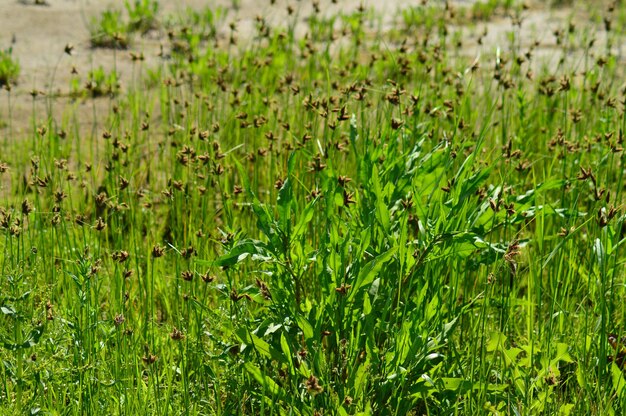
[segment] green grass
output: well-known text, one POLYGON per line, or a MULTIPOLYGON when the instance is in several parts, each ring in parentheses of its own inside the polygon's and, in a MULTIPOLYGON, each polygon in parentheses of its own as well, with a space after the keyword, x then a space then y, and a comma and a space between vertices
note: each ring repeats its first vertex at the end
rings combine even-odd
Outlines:
MULTIPOLYGON (((463 39, 448 32, 446 13, 435 13, 391 32, 376 32, 377 17, 368 11, 306 21, 317 36, 295 38, 292 25, 268 28, 261 18, 251 40, 220 39, 215 33, 221 22, 196 23, 203 16, 225 16, 221 12, 189 14, 192 25, 173 18, 165 47, 171 57, 144 74, 153 89, 135 85, 97 99, 109 104, 92 135, 76 127, 76 107, 61 119, 32 111, 37 128, 0 144, 0 409, 7 414, 201 414, 340 415, 623 414, 626 404, 623 337, 625 330, 623 133, 625 128, 622 59, 608 47, 622 36, 610 31, 607 43, 592 48, 587 39, 572 32, 548 51, 563 63, 549 65, 537 50, 516 38, 515 26, 501 49, 485 50, 479 62, 460 52, 463 39)), ((115 74, 97 70, 103 85, 115 74)), ((595 22, 580 22, 594 32, 601 30, 595 22)))
POLYGON ((139 31, 145 33, 158 27, 158 17, 159 3, 155 0, 134 0, 134 2, 130 2, 129 0, 125 0, 125 8, 129 16, 129 29, 132 31, 139 31))
POLYGON ((12 48, 9 48, 5 50, 0 50, 0 87, 9 86, 17 81, 20 71, 20 66, 17 60, 13 57, 12 52, 12 48))
POLYGON ((104 11, 99 17, 93 17, 89 25, 90 37, 90 42, 93 47, 99 47, 123 49, 128 48, 130 42, 128 26, 122 21, 122 13, 118 10, 111 9, 104 11))
POLYGON ((90 42, 92 47, 121 49, 125 49, 129 48, 131 41, 131 35, 136 32, 144 34, 159 27, 159 2, 155 0, 133 0, 135 1, 124 0, 124 7, 125 13, 118 9, 112 8, 105 10, 98 16, 92 17, 89 27, 90 37, 90 42))
POLYGON ((89 72, 88 76, 88 80, 85 86, 85 89, 93 98, 108 95, 115 96, 120 90, 119 76, 115 71, 108 73, 101 67, 100 67, 89 72))

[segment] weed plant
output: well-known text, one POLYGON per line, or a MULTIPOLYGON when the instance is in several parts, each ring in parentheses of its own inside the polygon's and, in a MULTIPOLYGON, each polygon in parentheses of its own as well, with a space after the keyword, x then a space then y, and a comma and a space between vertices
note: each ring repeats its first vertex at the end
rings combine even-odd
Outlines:
MULTIPOLYGON (((312 33, 299 39, 289 18, 277 27, 259 16, 250 39, 237 39, 237 23, 212 20, 203 26, 173 19, 160 67, 145 71, 154 88, 128 87, 117 95, 105 94, 110 111, 100 118, 96 136, 80 130, 72 123, 79 115, 59 119, 33 111, 36 128, 22 137, 0 141, 0 404, 3 414, 384 415, 623 414, 626 408, 625 376, 624 167, 625 96, 621 58, 612 47, 622 36, 591 21, 578 23, 608 40, 597 44, 566 23, 549 38, 534 43, 519 38, 522 6, 512 3, 511 36, 498 47, 480 46, 482 38, 451 24, 453 6, 424 9, 392 30, 377 30, 376 15, 364 8, 332 18, 319 13, 304 22, 312 33), (218 27, 226 27, 225 38, 214 35, 218 27)), ((624 12, 621 2, 600 11, 608 21, 624 12)), ((213 19, 226 13, 204 13, 213 19)))
POLYGON ((4 50, 0 50, 0 87, 9 86, 12 84, 16 83, 20 72, 20 66, 17 60, 13 57, 12 52, 12 47, 4 50))
POLYGON ((129 46, 129 31, 127 26, 122 20, 122 11, 110 9, 105 11, 99 17, 93 17, 89 28, 90 32, 90 42, 93 47, 99 47, 125 49, 129 46))
POLYGON ((126 0, 124 4, 129 17, 129 22, 128 27, 130 31, 137 31, 145 33, 158 27, 158 18, 157 18, 159 7, 159 3, 155 0, 136 0, 133 2, 126 0))
POLYGON ((121 10, 112 8, 104 11, 98 16, 93 17, 89 26, 90 36, 90 40, 92 47, 98 47, 120 49, 128 49, 130 42, 130 37, 135 31, 144 34, 159 27, 158 19, 159 3, 155 0, 133 0, 135 1, 124 0, 125 15, 121 10))

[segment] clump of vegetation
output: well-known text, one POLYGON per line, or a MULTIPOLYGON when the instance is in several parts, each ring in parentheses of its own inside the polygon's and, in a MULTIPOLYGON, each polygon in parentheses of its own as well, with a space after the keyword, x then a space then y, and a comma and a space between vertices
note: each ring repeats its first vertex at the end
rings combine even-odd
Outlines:
POLYGON ((505 15, 512 8, 514 4, 513 0, 488 0, 484 1, 477 1, 472 4, 471 11, 471 19, 478 21, 485 21, 491 19, 496 13, 500 9, 505 15))
MULTIPOLYGON (((315 414, 364 415, 623 414, 626 406, 624 148, 626 91, 623 87, 624 71, 614 47, 623 37, 610 23, 599 29, 597 21, 560 22, 541 42, 519 38, 526 11, 517 3, 507 39, 497 46, 485 45, 485 31, 457 25, 453 17, 472 13, 448 7, 411 9, 403 25, 388 30, 365 8, 327 18, 317 3, 312 18, 299 21, 292 6, 287 11, 288 21, 273 25, 261 15, 248 39, 235 22, 217 21, 219 13, 193 15, 189 19, 213 19, 204 26, 173 19, 159 55, 164 60, 120 90, 118 74, 100 68, 89 74, 91 96, 107 95, 109 100, 93 100, 93 114, 100 119, 90 132, 80 129, 75 105, 61 117, 33 112, 34 127, 26 140, 0 141, 0 405, 7 413, 138 414, 315 414), (607 41, 596 45, 585 33, 601 30, 607 41), (96 103, 108 105, 104 113, 96 111, 96 103)), ((626 7, 618 2, 600 9, 604 22, 613 22, 626 7)))
POLYGON ((89 72, 87 81, 85 85, 85 89, 91 97, 110 96, 116 95, 120 89, 119 75, 114 70, 108 73, 101 67, 100 67, 89 72))
POLYGON ((157 17, 159 8, 159 2, 155 0, 135 0, 132 2, 129 0, 125 0, 125 7, 129 17, 128 31, 145 33, 158 27, 158 21, 157 17))
POLYGON ((127 24, 123 23, 121 10, 106 10, 98 17, 94 17, 91 22, 90 29, 90 42, 93 47, 100 47, 122 49, 126 49, 129 45, 129 37, 130 33, 127 24))
POLYGON ((144 34, 152 30, 157 29, 159 24, 158 20, 159 2, 155 0, 126 0, 124 3, 127 17, 123 16, 122 11, 114 9, 109 9, 101 13, 101 15, 93 18, 90 27, 90 40, 93 47, 100 47, 122 49, 128 49, 130 42, 130 37, 132 33, 137 32, 144 34))
POLYGON ((0 50, 0 87, 4 86, 8 86, 12 84, 16 83, 20 73, 20 66, 16 59, 12 54, 12 47, 4 50, 0 50))

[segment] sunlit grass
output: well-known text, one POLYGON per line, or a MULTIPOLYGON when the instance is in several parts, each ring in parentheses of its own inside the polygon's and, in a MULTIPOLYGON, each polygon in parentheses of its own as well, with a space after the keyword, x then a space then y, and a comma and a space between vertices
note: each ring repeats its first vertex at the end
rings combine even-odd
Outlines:
MULTIPOLYGON (((33 110, 34 127, 25 136, 0 141, 0 406, 8 414, 384 414, 622 414, 626 402, 624 371, 623 166, 624 99, 622 61, 613 47, 623 36, 618 30, 583 21, 578 23, 607 38, 597 45, 565 26, 550 39, 535 43, 517 37, 525 8, 509 2, 490 2, 460 11, 438 7, 400 14, 398 27, 378 32, 378 16, 368 10, 305 20, 313 36, 297 38, 293 19, 276 28, 260 16, 249 39, 238 35, 223 9, 168 18, 161 66, 145 70, 136 52, 136 84, 121 86, 116 73, 98 69, 70 86, 75 96, 107 102, 109 110, 92 136, 76 127, 75 107, 61 120, 33 110), (497 48, 484 47, 482 56, 462 53, 464 46, 480 47, 449 22, 476 12, 512 14, 510 37, 497 48)), ((621 5, 601 9, 607 20, 624 13, 621 5)))

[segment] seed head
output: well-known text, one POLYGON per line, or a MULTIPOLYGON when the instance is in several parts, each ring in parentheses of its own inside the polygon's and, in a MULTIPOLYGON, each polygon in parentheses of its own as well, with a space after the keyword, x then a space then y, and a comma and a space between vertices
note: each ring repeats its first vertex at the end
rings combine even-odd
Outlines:
POLYGON ((158 357, 155 355, 151 354, 147 354, 147 356, 143 356, 142 359, 144 363, 150 365, 154 363, 158 360, 158 357))
POLYGON ((175 341, 179 341, 183 339, 184 339, 185 336, 184 333, 175 327, 174 327, 170 335, 171 339, 175 341))
POLYGON ((181 272, 181 276, 183 280, 188 281, 192 281, 193 279, 193 272, 189 270, 184 270, 186 271, 181 272))
POLYGON ((214 281, 216 278, 216 276, 214 275, 210 275, 208 270, 207 272, 201 275, 202 280, 206 283, 210 283, 214 281))
POLYGON ((154 246, 152 250, 152 257, 154 258, 158 258, 163 256, 165 252, 165 249, 161 246, 157 244, 157 245, 154 246))
POLYGON ((116 314, 116 315, 114 318, 114 324, 117 328, 118 327, 124 323, 125 319, 123 315, 124 314, 116 314))
POLYGON ((112 253, 112 258, 113 260, 118 262, 121 263, 125 262, 129 257, 129 253, 127 251, 121 250, 112 253))
POLYGON ((94 226, 97 231, 101 231, 105 229, 107 225, 102 218, 103 217, 99 217, 96 222, 95 226, 94 226))
POLYGON ((312 375, 306 380, 305 385, 307 391, 313 395, 316 395, 322 392, 323 392, 323 388, 319 383, 318 378, 313 375, 312 375))
POLYGON ((272 298, 269 288, 266 283, 257 278, 256 279, 256 284, 262 296, 267 300, 271 300, 272 298))
POLYGON ((33 206, 31 202, 30 202, 26 199, 24 199, 21 206, 22 212, 25 216, 28 216, 33 210, 33 206))

